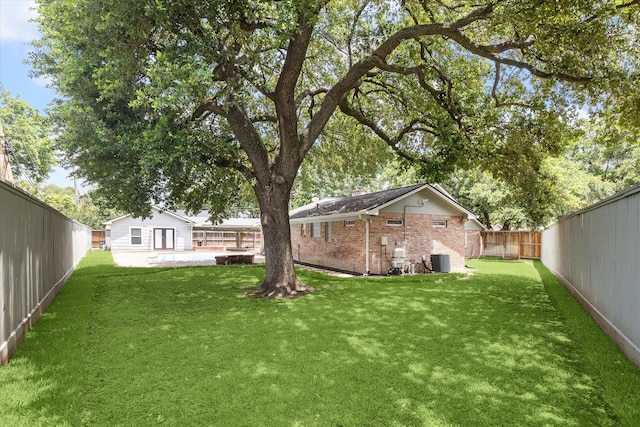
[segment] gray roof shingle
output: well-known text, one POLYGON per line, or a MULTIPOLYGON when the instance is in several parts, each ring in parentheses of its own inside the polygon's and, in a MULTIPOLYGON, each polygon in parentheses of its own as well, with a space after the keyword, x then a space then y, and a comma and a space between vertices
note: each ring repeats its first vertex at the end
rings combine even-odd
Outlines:
POLYGON ((427 184, 419 184, 410 186, 388 190, 354 196, 341 199, 328 201, 323 203, 314 204, 306 209, 298 210, 291 214, 290 218, 293 219, 355 213, 371 210, 384 205, 394 200, 425 186, 427 184))

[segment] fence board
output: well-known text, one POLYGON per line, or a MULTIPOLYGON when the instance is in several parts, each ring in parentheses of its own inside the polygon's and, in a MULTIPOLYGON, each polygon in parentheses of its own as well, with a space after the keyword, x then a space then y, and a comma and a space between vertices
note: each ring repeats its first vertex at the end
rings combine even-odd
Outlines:
POLYGON ((541 254, 541 233, 528 231, 483 231, 482 234, 483 247, 482 256, 491 257, 497 257, 505 259, 513 259, 526 258, 539 259, 541 254))

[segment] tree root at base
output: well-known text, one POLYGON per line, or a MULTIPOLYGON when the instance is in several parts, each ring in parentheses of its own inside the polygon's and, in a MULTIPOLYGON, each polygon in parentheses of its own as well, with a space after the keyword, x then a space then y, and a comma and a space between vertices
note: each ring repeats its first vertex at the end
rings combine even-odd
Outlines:
POLYGON ((316 289, 310 286, 305 285, 299 282, 293 284, 287 283, 276 283, 276 284, 264 282, 255 290, 247 294, 251 296, 265 298, 297 298, 310 293, 315 292, 316 289))

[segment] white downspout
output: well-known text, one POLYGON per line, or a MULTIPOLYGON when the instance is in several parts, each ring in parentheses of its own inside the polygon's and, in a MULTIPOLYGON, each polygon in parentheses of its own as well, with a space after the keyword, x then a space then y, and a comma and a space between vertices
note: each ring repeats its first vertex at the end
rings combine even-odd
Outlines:
POLYGON ((365 253, 366 257, 365 266, 365 274, 368 274, 370 270, 369 261, 370 263, 370 254, 369 256, 370 248, 370 219, 366 217, 365 222, 366 229, 365 242, 365 253))

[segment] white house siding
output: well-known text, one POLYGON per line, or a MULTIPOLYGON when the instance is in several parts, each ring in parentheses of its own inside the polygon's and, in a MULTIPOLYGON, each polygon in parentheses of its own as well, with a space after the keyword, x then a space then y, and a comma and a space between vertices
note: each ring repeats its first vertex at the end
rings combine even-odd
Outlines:
POLYGON ((166 212, 162 213, 154 208, 152 217, 144 219, 127 216, 112 221, 111 228, 111 236, 110 238, 112 250, 155 250, 153 237, 154 229, 163 228, 175 230, 174 237, 174 249, 180 251, 192 249, 191 236, 191 225, 184 220, 166 212), (133 227, 142 227, 142 245, 131 245, 131 240, 130 229, 133 227))
POLYGON ((395 203, 381 210, 380 212, 405 214, 403 213, 412 214, 443 215, 445 216, 452 215, 460 215, 460 211, 444 201, 441 196, 434 193, 427 189, 421 191, 405 198, 399 203, 395 203))

